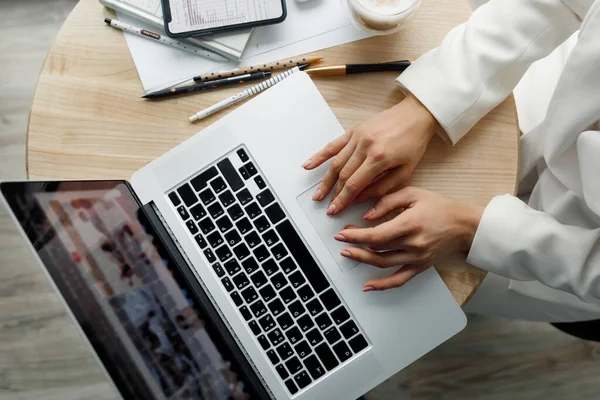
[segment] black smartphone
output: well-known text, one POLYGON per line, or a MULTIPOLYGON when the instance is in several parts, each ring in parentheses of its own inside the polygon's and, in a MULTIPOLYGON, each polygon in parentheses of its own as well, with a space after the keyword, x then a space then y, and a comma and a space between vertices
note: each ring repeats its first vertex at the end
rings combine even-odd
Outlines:
POLYGON ((285 20, 287 13, 285 0, 162 0, 163 14, 165 30, 169 36, 179 38, 194 36, 200 36, 280 23, 285 20))

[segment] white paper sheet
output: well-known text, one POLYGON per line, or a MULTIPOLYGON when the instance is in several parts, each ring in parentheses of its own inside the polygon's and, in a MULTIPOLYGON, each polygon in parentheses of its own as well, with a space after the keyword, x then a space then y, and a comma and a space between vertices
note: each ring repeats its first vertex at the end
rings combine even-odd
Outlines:
MULTIPOLYGON (((273 61, 323 49, 369 37, 370 36, 352 25, 341 6, 340 0, 309 0, 303 4, 293 0, 287 0, 288 15, 285 21, 280 24, 256 28, 246 48, 241 65, 251 65, 273 61)), ((143 38, 125 32, 126 38, 143 86, 146 93, 161 89, 183 82, 203 73, 236 68, 238 64, 214 62, 187 52, 161 45, 143 38)), ((119 18, 124 22, 136 22, 126 16, 119 14, 119 18)))

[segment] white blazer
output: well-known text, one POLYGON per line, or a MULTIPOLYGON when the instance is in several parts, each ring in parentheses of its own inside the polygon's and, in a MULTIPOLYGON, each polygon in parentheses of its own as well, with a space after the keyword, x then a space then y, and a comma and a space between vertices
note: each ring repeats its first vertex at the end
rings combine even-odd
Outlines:
POLYGON ((504 195, 494 197, 486 208, 467 259, 469 263, 485 270, 511 279, 511 289, 536 298, 573 307, 582 311, 586 318, 600 318, 600 129, 597 124, 600 119, 600 0, 492 0, 476 10, 468 21, 452 30, 439 47, 423 55, 396 80, 402 88, 413 93, 435 116, 443 129, 442 137, 451 144, 457 143, 481 118, 509 95, 533 62, 546 56, 579 29, 577 40, 559 77, 543 122, 521 137, 520 198, 504 195))

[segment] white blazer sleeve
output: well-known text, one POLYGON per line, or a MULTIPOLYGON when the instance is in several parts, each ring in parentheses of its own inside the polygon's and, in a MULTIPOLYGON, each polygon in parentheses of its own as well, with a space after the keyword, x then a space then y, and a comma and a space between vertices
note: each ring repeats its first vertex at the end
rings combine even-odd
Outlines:
POLYGON ((514 280, 525 281, 536 280, 547 286, 575 295, 585 302, 600 303, 600 228, 591 229, 563 224, 548 214, 533 209, 517 198, 509 195, 503 195, 493 198, 486 208, 475 236, 467 262, 485 270, 514 280))
POLYGON ((549 54, 579 28, 580 21, 576 13, 561 0, 492 0, 475 11, 466 23, 458 26, 448 33, 439 47, 423 55, 396 79, 403 89, 415 95, 437 119, 443 129, 442 137, 453 144, 460 140, 479 120, 509 95, 531 64, 549 54))

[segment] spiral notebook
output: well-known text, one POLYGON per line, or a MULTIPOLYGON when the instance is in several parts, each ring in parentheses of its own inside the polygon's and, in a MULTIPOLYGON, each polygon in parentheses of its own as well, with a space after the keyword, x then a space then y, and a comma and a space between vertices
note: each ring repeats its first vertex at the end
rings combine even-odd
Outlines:
MULTIPOLYGON (((186 40, 199 46, 215 52, 233 61, 240 61, 243 53, 252 33, 252 29, 246 29, 237 31, 203 37, 188 38, 186 40)), ((164 25, 161 0, 99 0, 102 5, 146 23, 152 27, 164 30, 164 25)))

